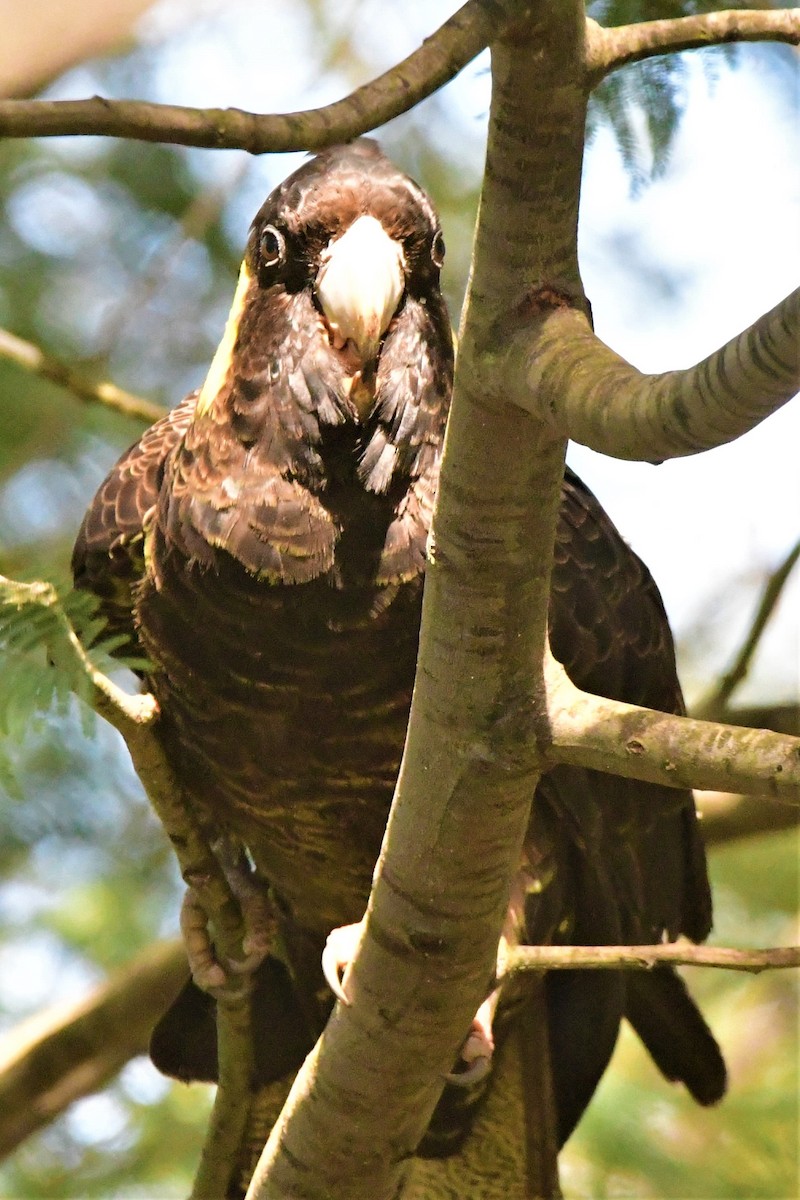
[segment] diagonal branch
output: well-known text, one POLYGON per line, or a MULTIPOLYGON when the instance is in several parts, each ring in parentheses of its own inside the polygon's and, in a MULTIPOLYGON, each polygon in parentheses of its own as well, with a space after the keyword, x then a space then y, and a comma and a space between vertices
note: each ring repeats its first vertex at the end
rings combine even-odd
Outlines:
POLYGON ((496 37, 506 11, 516 6, 507 0, 470 0, 406 59, 341 100, 317 109, 274 115, 259 115, 236 109, 199 109, 135 101, 113 101, 98 96, 81 101, 0 101, 0 136, 13 137, 73 135, 98 135, 221 149, 244 149, 253 154, 313 150, 350 140, 404 113, 451 80, 496 37))
POLYGON ((733 42, 774 41, 800 45, 800 13, 796 8, 773 11, 753 10, 729 10, 671 19, 649 21, 607 29, 588 19, 587 64, 591 86, 595 86, 604 76, 621 67, 653 56, 733 42))
MULTIPOLYGON (((240 905, 211 846, 208 822, 200 823, 189 797, 167 760, 157 732, 158 706, 153 695, 129 695, 95 667, 62 608, 55 587, 45 582, 19 583, 0 576, 0 599, 20 610, 46 607, 56 617, 58 636, 70 647, 76 665, 89 684, 89 703, 123 735, 136 771, 176 853, 184 879, 193 887, 212 923, 217 954, 226 961, 242 961, 245 928, 240 905)), ((249 987, 243 986, 238 992, 221 997, 216 1008, 220 1054, 220 1080, 201 1163, 192 1194, 196 1199, 226 1194, 230 1175, 247 1127, 253 1095, 250 1086, 253 1074, 249 987)))
POLYGON ((0 329, 0 356, 13 362, 27 371, 55 383, 64 388, 81 401, 101 404, 125 415, 151 424, 165 415, 165 409, 161 406, 128 392, 109 382, 95 382, 79 371, 45 352, 37 346, 18 337, 5 329, 0 329))
POLYGON ((622 459, 658 462, 699 452, 733 441, 787 402, 800 388, 800 288, 796 290, 757 321, 694 367, 647 376, 636 369, 594 336, 586 317, 554 293, 531 296, 519 311, 540 316, 534 331, 513 341, 507 350, 508 381, 517 385, 512 399, 518 406, 550 423, 556 436, 567 436, 597 451, 622 459))
POLYGON ((4 1035, 0 1043, 0 1158, 11 1152, 23 1140, 56 1118, 69 1104, 108 1083, 131 1057, 146 1052, 152 1025, 163 1010, 166 1000, 177 992, 186 976, 186 953, 180 941, 170 941, 146 948, 136 959, 76 1005, 37 1017, 4 1035))
POLYGON ((707 697, 696 706, 696 714, 703 719, 718 719, 725 711, 729 698, 746 675, 762 635, 794 567, 800 558, 800 541, 798 541, 775 571, 771 573, 765 584, 760 602, 747 635, 732 666, 726 671, 707 697))
POLYGON ((552 656, 548 656, 546 674, 548 698, 549 742, 544 752, 552 765, 560 762, 670 786, 765 794, 800 805, 800 738, 759 730, 741 728, 672 715, 592 695, 579 690, 552 656))

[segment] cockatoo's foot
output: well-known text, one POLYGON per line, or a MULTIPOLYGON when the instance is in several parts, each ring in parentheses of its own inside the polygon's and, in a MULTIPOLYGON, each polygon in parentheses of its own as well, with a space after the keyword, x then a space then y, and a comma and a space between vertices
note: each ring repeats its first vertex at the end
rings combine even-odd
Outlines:
MULTIPOLYGON (((484 1078, 490 1070, 494 1046, 492 1023, 497 1003, 497 993, 493 992, 478 1009, 453 1070, 448 1076, 448 1081, 461 1086, 468 1087, 484 1078)), ((355 955, 363 928, 363 921, 333 929, 328 936, 322 958, 323 973, 330 989, 339 1001, 346 1005, 350 1003, 346 988, 346 970, 355 955)))
POLYGON ((181 905, 180 926, 193 980, 200 989, 218 997, 237 995, 247 987, 251 976, 266 958, 274 943, 277 917, 266 889, 245 863, 227 860, 223 863, 227 880, 240 905, 245 928, 242 944, 243 957, 221 959, 210 934, 208 916, 196 888, 189 885, 181 905))

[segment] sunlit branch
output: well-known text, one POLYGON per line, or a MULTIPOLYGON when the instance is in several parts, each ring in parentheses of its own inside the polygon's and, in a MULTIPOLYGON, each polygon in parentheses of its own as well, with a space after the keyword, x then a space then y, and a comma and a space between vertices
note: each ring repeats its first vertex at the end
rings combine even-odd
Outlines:
POLYGON ((800 968, 800 947, 784 947, 756 950, 701 946, 685 942, 665 944, 628 946, 521 946, 510 949, 503 979, 523 971, 589 969, 651 969, 660 963, 718 968, 755 973, 770 969, 800 968))
POLYGON ((521 333, 506 351, 510 397, 518 406, 552 423, 554 436, 567 436, 598 451, 622 459, 657 462, 720 446, 748 431, 790 399, 800 388, 800 291, 796 290, 752 325, 694 367, 652 375, 643 374, 599 340, 592 331, 585 315, 569 305, 534 295, 520 309, 520 317, 535 327, 529 338, 521 333))
POLYGON ((681 717, 591 695, 576 688, 560 665, 549 656, 547 667, 549 742, 543 751, 552 764, 562 762, 674 787, 692 787, 749 794, 762 793, 800 805, 800 738, 681 717))
POLYGON ((214 148, 243 149, 253 154, 317 149, 350 140, 409 110, 457 75, 494 37, 505 20, 522 6, 515 0, 470 0, 416 50, 390 70, 339 101, 317 109, 282 114, 260 115, 236 109, 200 109, 127 100, 113 101, 98 96, 79 101, 0 101, 0 136, 15 137, 70 135, 102 135, 139 140, 214 148))
POLYGON ((0 356, 14 362, 25 370, 59 385, 84 402, 100 404, 133 418, 139 419, 149 424, 156 421, 166 413, 164 408, 107 382, 96 382, 54 357, 46 353, 37 346, 20 338, 6 330, 0 328, 0 356))
POLYGON ((725 672, 710 694, 696 706, 696 716, 706 719, 717 719, 722 716, 727 702, 740 682, 746 677, 755 652, 771 615, 800 556, 800 541, 798 541, 780 565, 768 578, 750 629, 731 668, 725 672))
POLYGON ((592 20, 588 20, 587 63, 593 85, 610 72, 623 66, 652 56, 734 42, 775 41, 800 45, 800 13, 796 8, 773 11, 757 10, 733 10, 708 13, 673 19, 656 20, 606 29, 592 20))
POLYGON ((7 1032, 0 1040, 0 1157, 9 1153, 26 1138, 56 1118, 70 1104, 109 1082, 129 1059, 146 1051, 153 1024, 163 1010, 166 999, 177 992, 186 975, 186 956, 181 942, 174 941, 150 947, 80 1002, 36 1017, 7 1032))
POLYGON ((132 695, 127 693, 95 667, 79 639, 62 607, 56 588, 50 582, 38 581, 30 583, 15 581, 0 575, 0 601, 19 610, 47 609, 54 618, 60 635, 69 645, 77 666, 91 686, 91 706, 125 736, 151 724, 159 713, 155 698, 148 694, 132 695))

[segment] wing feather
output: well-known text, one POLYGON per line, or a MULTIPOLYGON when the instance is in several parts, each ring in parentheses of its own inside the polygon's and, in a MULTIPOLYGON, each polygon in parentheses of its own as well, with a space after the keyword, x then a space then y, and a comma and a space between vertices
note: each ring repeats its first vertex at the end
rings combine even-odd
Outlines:
POLYGON ((132 590, 144 574, 144 530, 147 517, 157 501, 167 458, 186 432, 194 412, 198 393, 193 393, 147 430, 139 441, 125 452, 100 487, 82 522, 72 555, 72 569, 75 586, 92 592, 101 599, 101 611, 113 631, 126 634, 131 641, 121 652, 137 649, 132 613, 133 599, 132 590))

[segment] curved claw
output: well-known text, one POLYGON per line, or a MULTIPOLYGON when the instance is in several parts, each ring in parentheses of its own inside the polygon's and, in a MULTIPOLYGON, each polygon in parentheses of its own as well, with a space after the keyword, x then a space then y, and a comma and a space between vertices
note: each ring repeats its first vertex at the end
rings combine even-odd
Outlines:
MULTIPOLYGON (((238 960, 231 958, 226 959, 225 963, 227 970, 236 975, 243 976, 252 974, 261 964, 266 956, 265 952, 261 947, 246 954, 244 958, 238 960)), ((244 949, 249 949, 246 943, 244 949)))
POLYGON ((444 1078, 448 1084, 466 1088, 470 1087, 482 1081, 490 1073, 492 1065, 492 1054, 476 1057, 465 1070, 454 1070, 447 1073, 444 1078))
POLYGON ((335 997, 347 1006, 350 1002, 344 987, 344 974, 355 954, 362 928, 362 922, 333 929, 327 937, 321 960, 323 975, 335 997))
POLYGON ((246 977, 252 975, 265 959, 271 947, 274 929, 274 919, 269 901, 254 888, 239 896, 249 931, 243 942, 244 958, 220 961, 209 932, 207 914, 195 889, 189 885, 184 895, 180 912, 180 927, 193 980, 200 989, 218 998, 234 998, 246 990, 246 977))
POLYGON ((467 1067, 462 1070, 449 1070, 445 1076, 446 1081, 459 1087, 470 1087, 481 1082, 492 1071, 492 1061, 494 1046, 486 1046, 479 1051, 469 1050, 469 1043, 473 1042, 474 1034, 469 1035, 458 1058, 458 1063, 467 1063, 467 1067))
POLYGON ((461 1048, 457 1068, 446 1075, 447 1083, 462 1087, 470 1087, 482 1081, 491 1071, 494 1048, 494 1040, 492 1030, 492 1023, 497 1000, 497 993, 492 993, 478 1010, 471 1026, 470 1031, 461 1048))

